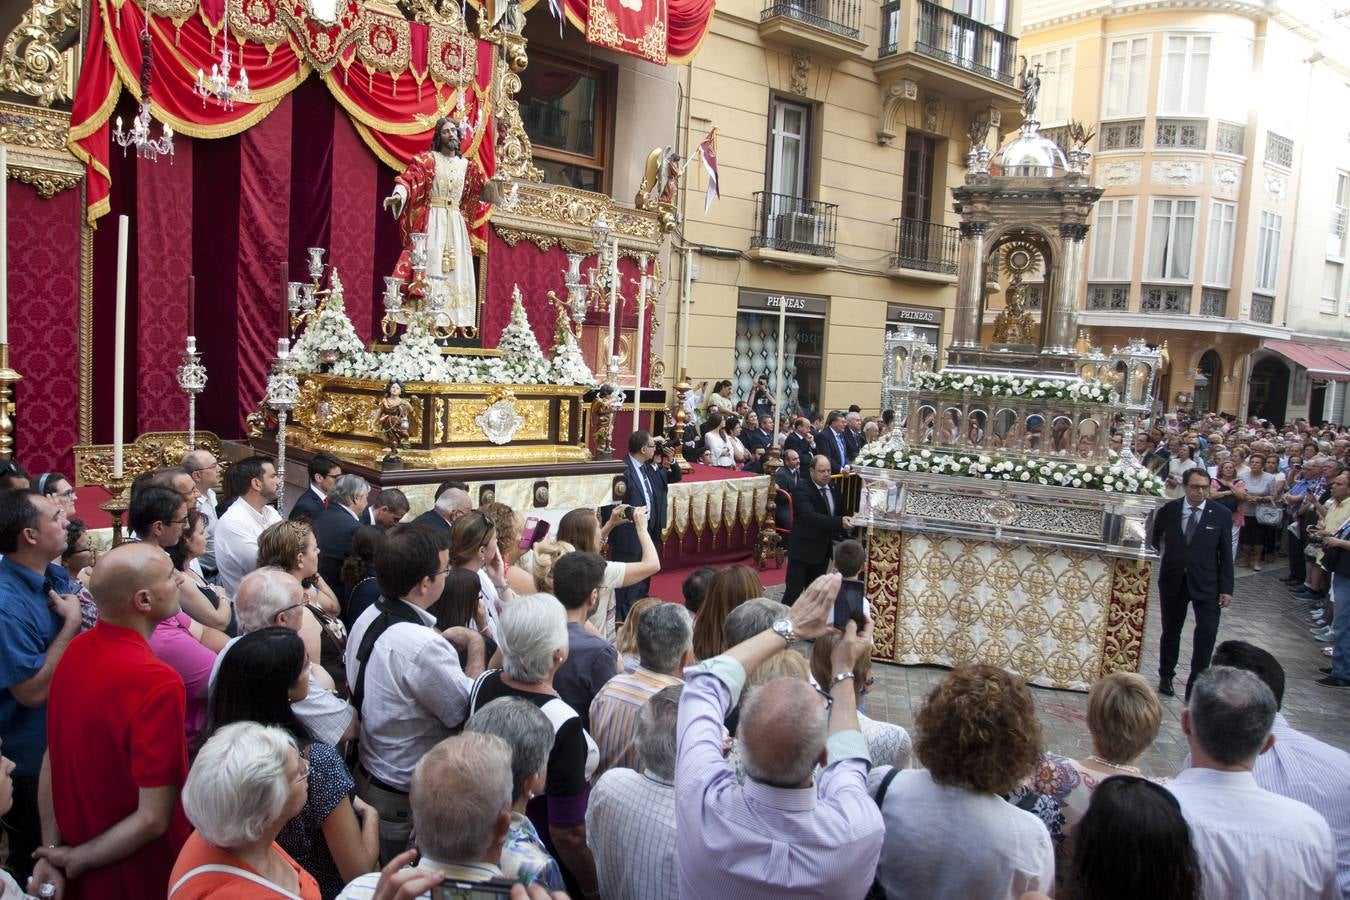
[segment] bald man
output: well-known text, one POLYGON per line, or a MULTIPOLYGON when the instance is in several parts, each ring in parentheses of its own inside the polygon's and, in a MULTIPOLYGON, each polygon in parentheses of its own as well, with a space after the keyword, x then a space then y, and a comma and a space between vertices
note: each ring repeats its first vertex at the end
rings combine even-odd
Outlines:
POLYGON ((858 723, 853 665, 871 647, 872 623, 868 619, 862 632, 850 621, 831 655, 832 680, 824 686, 833 702, 829 712, 809 683, 789 678, 774 679, 751 693, 743 707, 738 732, 746 780, 742 784, 722 753, 723 718, 736 705, 748 677, 769 658, 800 640, 811 640, 834 631, 826 622, 842 580, 836 573, 815 579, 783 619, 719 656, 688 669, 679 707, 676 776, 677 851, 679 895, 691 898, 731 897, 770 900, 786 897, 863 897, 872 883, 881 848, 883 825, 878 808, 865 789, 870 757, 858 723), (784 846, 792 846, 792 865, 782 865, 784 846), (823 767, 818 783, 812 774, 817 764, 823 767))
POLYGON ((99 624, 73 640, 52 677, 48 705, 49 749, 43 763, 39 791, 43 847, 39 849, 29 892, 36 894, 44 883, 54 884, 63 899, 164 896, 175 859, 191 829, 178 800, 188 769, 185 729, 186 688, 180 675, 153 655, 148 641, 157 624, 178 612, 176 574, 166 553, 145 543, 126 543, 115 548, 96 565, 90 588, 99 609, 99 624))

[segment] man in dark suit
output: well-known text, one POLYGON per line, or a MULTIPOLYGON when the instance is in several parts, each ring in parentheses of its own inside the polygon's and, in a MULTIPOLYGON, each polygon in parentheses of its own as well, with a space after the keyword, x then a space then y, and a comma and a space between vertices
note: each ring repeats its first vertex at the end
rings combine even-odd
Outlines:
MULTIPOLYGON (((663 444, 661 455, 657 458, 657 446, 651 435, 644 431, 636 431, 629 437, 628 454, 625 460, 626 503, 633 507, 645 506, 648 510, 648 530, 653 542, 659 550, 667 518, 667 486, 682 479, 680 466, 673 464, 673 451, 667 451, 663 444)), ((609 536, 610 559, 619 562, 635 562, 643 559, 634 524, 629 522, 614 529, 609 536)), ((633 604, 649 594, 650 578, 632 585, 615 589, 616 617, 621 622, 633 604)))
MULTIPOLYGON (((775 474, 775 486, 785 491, 791 497, 801 483, 808 479, 807 474, 800 469, 800 457, 797 451, 790 449, 784 452, 784 463, 775 474)), ((775 524, 780 528, 786 528, 792 525, 788 500, 777 494, 778 502, 775 511, 775 524)))
POLYGON ((801 460, 808 461, 812 459, 815 454, 815 436, 812 432, 810 421, 804 417, 798 417, 793 420, 792 430, 785 438, 783 444, 783 451, 792 450, 797 452, 801 460))
POLYGON ((825 455, 830 462, 832 474, 837 474, 848 469, 850 465, 847 440, 845 436, 846 426, 845 413, 833 410, 827 417, 825 426, 816 436, 815 447, 818 454, 825 455))
POLYGON ((320 553, 318 569, 320 575, 334 591, 340 590, 342 563, 350 553, 353 533, 362 525, 361 517, 367 507, 370 489, 368 483, 360 476, 349 474, 338 477, 328 495, 328 504, 321 515, 313 522, 313 531, 320 553))
POLYGON ((410 509, 410 505, 405 494, 398 488, 389 488, 380 491, 361 517, 362 524, 379 527, 386 531, 402 521, 410 509))
POLYGON ((313 456, 307 466, 309 486, 296 500, 289 514, 289 519, 305 519, 315 522, 324 511, 327 504, 327 497, 337 479, 342 473, 339 461, 328 453, 320 452, 313 456))
POLYGON ((861 413, 853 406, 845 417, 846 426, 843 433, 847 454, 848 462, 852 463, 860 450, 865 445, 866 441, 863 435, 861 413))
POLYGON ((833 542, 840 532, 853 528, 850 518, 843 515, 843 504, 830 485, 831 462, 824 454, 814 457, 808 478, 802 478, 793 495, 793 520, 788 539, 788 564, 783 602, 791 606, 807 585, 826 572, 833 552, 833 542))
POLYGON ((442 483, 437 489, 433 508, 421 513, 413 520, 412 524, 424 525, 438 531, 448 533, 454 521, 472 509, 472 503, 468 491, 468 484, 461 481, 448 481, 442 483))
POLYGON ((1162 553, 1159 570, 1162 629, 1158 694, 1175 697, 1172 682, 1178 660, 1180 641, 1189 606, 1194 604, 1196 617, 1191 664, 1185 692, 1187 700, 1197 675, 1209 667, 1222 609, 1232 603, 1233 563, 1231 542, 1232 514, 1224 507, 1208 500, 1211 479, 1203 468, 1187 470, 1183 477, 1185 495, 1162 506, 1155 514, 1150 543, 1162 553))

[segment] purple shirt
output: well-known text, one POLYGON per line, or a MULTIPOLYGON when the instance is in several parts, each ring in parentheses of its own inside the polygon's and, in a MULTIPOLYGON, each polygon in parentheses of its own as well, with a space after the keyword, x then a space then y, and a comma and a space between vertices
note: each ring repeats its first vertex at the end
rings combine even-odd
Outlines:
POLYGON ((883 824, 878 807, 865 790, 868 759, 865 740, 858 731, 839 732, 828 739, 829 763, 812 787, 797 789, 776 788, 747 779, 742 785, 722 753, 723 719, 738 698, 745 681, 745 669, 731 657, 719 656, 687 670, 679 708, 676 777, 677 850, 679 893, 682 900, 818 898, 845 900, 864 897, 872 883, 882 846, 883 824))
POLYGON ((160 622, 152 634, 149 643, 155 657, 171 667, 181 676, 186 687, 187 698, 185 727, 188 748, 192 748, 205 719, 207 704, 206 689, 217 655, 195 638, 189 630, 192 620, 181 609, 177 614, 160 622))

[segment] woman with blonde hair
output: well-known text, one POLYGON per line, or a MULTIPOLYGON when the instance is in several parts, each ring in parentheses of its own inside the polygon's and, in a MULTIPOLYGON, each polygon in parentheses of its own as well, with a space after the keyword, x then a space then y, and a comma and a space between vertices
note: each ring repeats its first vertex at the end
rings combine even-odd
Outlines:
POLYGON ((340 608, 335 594, 318 573, 319 549, 310 524, 302 519, 278 521, 263 531, 258 540, 257 567, 278 567, 298 579, 304 589, 301 627, 299 632, 311 660, 318 663, 332 680, 338 695, 345 699, 349 696, 346 684, 345 655, 347 631, 337 613, 340 608))
POLYGON ((518 561, 518 567, 529 572, 538 592, 554 594, 553 569, 559 559, 564 555, 576 549, 571 543, 561 540, 546 540, 538 543, 522 555, 518 561))
POLYGON ((646 610, 661 603, 660 598, 646 597, 637 601, 632 607, 624 623, 618 630, 615 643, 624 672, 631 674, 639 664, 639 653, 637 636, 639 619, 646 610))
POLYGON ((694 626, 693 647, 696 657, 701 660, 715 657, 723 652, 723 626, 729 613, 747 600, 764 595, 764 588, 760 579, 753 569, 744 565, 736 565, 717 572, 710 581, 694 626))

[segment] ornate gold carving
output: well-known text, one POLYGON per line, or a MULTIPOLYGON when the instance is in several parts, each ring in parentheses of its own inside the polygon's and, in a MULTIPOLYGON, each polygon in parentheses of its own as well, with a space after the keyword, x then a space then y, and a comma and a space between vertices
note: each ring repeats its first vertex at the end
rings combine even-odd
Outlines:
POLYGON ((32 0, 32 4, 0 48, 0 90, 32 97, 42 106, 49 106, 55 101, 70 100, 73 96, 73 52, 59 49, 68 31, 79 26, 80 0, 32 0))
POLYGON ((535 245, 542 251, 546 251, 552 247, 561 243, 560 239, 554 236, 541 233, 502 228, 498 227, 494 223, 494 229, 498 235, 509 246, 513 247, 523 239, 535 245))
POLYGON ((518 183, 519 197, 516 207, 509 211, 496 209, 493 219, 495 226, 527 232, 540 232, 565 240, 576 241, 589 249, 591 225, 603 213, 620 240, 621 250, 630 255, 642 251, 653 252, 657 250, 662 237, 659 214, 649 211, 637 210, 619 205, 607 196, 559 185, 536 185, 518 183))
POLYGON ((524 37, 509 32, 497 31, 484 37, 499 44, 500 52, 495 55, 493 76, 492 95, 496 99, 497 133, 496 159, 498 178, 537 183, 543 182, 543 174, 533 163, 531 142, 522 122, 518 102, 515 98, 523 85, 519 75, 528 65, 524 37))
MULTIPOLYGON (((179 465, 188 450, 187 432, 150 432, 138 436, 133 443, 124 446, 124 471, 128 477, 159 467, 179 465)), ((72 447, 74 453, 76 486, 108 484, 112 476, 113 448, 111 444, 82 444, 72 447)), ((197 448, 208 450, 218 457, 221 457, 221 440, 215 433, 198 430, 195 435, 197 448)))
MULTIPOLYGON (((489 395, 488 402, 480 398, 465 399, 455 398, 448 399, 448 442, 453 444, 464 443, 483 443, 484 433, 476 419, 496 402, 506 395, 489 395)), ((514 399, 515 413, 523 418, 523 423, 512 435, 511 441, 549 440, 550 409, 551 403, 547 400, 526 400, 514 399)))
POLYGON ((70 113, 57 110, 47 110, 10 103, 0 103, 0 142, 12 147, 20 147, 36 150, 65 151, 69 131, 70 113))
POLYGON ((559 404, 558 425, 558 438, 559 442, 567 442, 570 429, 570 421, 572 406, 572 402, 564 400, 559 404))
POLYGON ((155 15, 168 18, 180 23, 192 15, 198 9, 198 0, 142 0, 141 5, 155 15))
POLYGON ((412 15, 415 21, 430 25, 439 25, 462 26, 464 21, 460 3, 456 0, 400 0, 412 15))
POLYGON ((42 199, 49 199, 56 194, 79 184, 82 178, 81 174, 56 173, 15 167, 8 170, 15 179, 34 187, 42 199))

